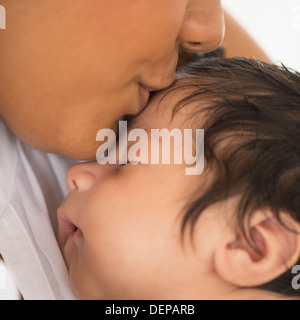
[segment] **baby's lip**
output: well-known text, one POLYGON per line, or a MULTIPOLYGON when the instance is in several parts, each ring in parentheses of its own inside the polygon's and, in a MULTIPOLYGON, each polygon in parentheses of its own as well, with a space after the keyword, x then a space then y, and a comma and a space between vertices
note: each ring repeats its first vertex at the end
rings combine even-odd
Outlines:
POLYGON ((68 239, 69 239, 75 236, 82 235, 82 233, 80 229, 68 218, 64 211, 62 207, 59 207, 57 211, 57 215, 59 226, 59 240, 60 244, 62 247, 67 243, 68 239))

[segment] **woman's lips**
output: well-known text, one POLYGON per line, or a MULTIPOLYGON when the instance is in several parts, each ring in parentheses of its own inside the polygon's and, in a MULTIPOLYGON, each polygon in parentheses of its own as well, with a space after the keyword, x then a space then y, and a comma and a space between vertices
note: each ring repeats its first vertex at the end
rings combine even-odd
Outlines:
POLYGON ((59 226, 59 240, 61 245, 64 246, 69 239, 76 236, 82 235, 82 233, 80 229, 70 221, 70 220, 66 215, 61 207, 57 209, 57 215, 59 226))
POLYGON ((159 88, 157 87, 152 87, 142 84, 144 83, 139 83, 139 87, 140 95, 139 93, 140 99, 140 112, 146 107, 150 99, 151 92, 157 92, 166 89, 166 87, 159 88))
POLYGON ((140 112, 146 107, 149 101, 150 97, 150 92, 151 90, 147 88, 140 84, 140 112))

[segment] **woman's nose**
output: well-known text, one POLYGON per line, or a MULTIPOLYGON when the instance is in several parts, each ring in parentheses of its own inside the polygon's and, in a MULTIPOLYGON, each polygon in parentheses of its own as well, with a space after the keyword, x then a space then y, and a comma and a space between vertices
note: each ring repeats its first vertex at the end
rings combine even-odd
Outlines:
POLYGON ((178 37, 179 45, 188 50, 199 52, 209 52, 219 47, 223 40, 225 28, 224 18, 222 5, 220 0, 190 0, 188 5, 183 23, 178 37))
POLYGON ((76 190, 79 192, 81 192, 89 190, 95 183, 98 172, 100 165, 96 162, 87 162, 89 163, 84 163, 78 164, 70 168, 67 173, 66 179, 69 192, 76 190))

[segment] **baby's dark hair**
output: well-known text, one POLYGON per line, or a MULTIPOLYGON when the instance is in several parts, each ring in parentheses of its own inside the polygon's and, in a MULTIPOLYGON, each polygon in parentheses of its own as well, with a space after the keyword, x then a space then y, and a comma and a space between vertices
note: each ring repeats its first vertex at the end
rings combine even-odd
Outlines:
MULTIPOLYGON (((251 216, 256 210, 266 208, 270 209, 276 219, 281 223, 280 213, 284 212, 300 224, 300 74, 283 66, 272 65, 253 59, 238 58, 229 59, 217 58, 200 59, 183 67, 178 75, 179 79, 172 90, 186 89, 188 93, 174 108, 174 114, 185 106, 199 102, 199 106, 191 116, 193 123, 200 123, 203 129, 203 116, 205 112, 205 157, 208 167, 214 164, 214 181, 205 193, 193 201, 183 217, 182 232, 189 226, 193 229, 201 213, 210 206, 220 201, 233 197, 238 196, 239 200, 236 210, 236 214, 238 229, 251 244, 251 232, 249 238, 249 224, 251 216), (203 107, 203 101, 207 101, 207 107, 203 107)), ((299 296, 300 292, 293 289, 291 283, 293 276, 291 270, 287 270, 284 274, 272 281, 260 287, 265 289, 292 296, 299 296)))

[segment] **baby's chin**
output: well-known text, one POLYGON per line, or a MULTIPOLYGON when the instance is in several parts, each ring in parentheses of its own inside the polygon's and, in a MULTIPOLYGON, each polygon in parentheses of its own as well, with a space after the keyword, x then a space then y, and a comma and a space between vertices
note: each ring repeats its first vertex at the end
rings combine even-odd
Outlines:
POLYGON ((96 283, 98 283, 97 279, 92 279, 89 277, 87 277, 88 272, 86 271, 87 272, 82 271, 78 272, 78 270, 75 272, 72 265, 68 267, 69 277, 69 278, 72 290, 76 298, 80 300, 104 300, 109 299, 105 296, 103 288, 102 290, 99 286, 96 286, 96 283))

